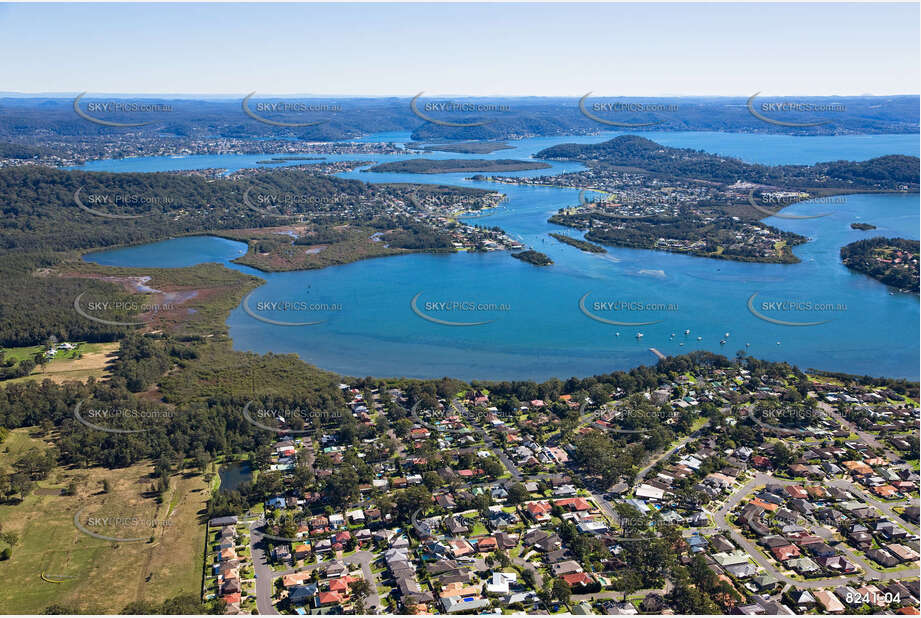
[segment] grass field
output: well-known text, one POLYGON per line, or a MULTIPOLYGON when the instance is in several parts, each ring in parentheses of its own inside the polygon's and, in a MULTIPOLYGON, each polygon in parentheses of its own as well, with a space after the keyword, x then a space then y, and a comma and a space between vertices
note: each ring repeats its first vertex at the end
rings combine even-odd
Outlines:
MULTIPOLYGON (((91 376, 102 379, 106 373, 106 365, 111 359, 111 355, 118 350, 119 344, 115 343, 79 343, 77 349, 68 351, 62 350, 52 359, 48 362, 43 370, 41 366, 37 366, 30 375, 5 381, 0 384, 6 384, 34 380, 42 381, 47 378, 57 383, 72 380, 84 381, 91 376)), ((17 348, 4 348, 6 358, 13 358, 20 361, 26 358, 32 358, 35 353, 42 350, 44 346, 32 346, 17 348)))
MULTIPOLYGON (((162 505, 147 493, 152 483, 149 463, 123 469, 94 468, 75 470, 58 468, 20 503, 0 505, 0 521, 4 532, 12 532, 20 536, 10 560, 0 564, 0 605, 5 613, 39 613, 53 602, 89 613, 116 613, 135 600, 159 601, 183 593, 200 592, 204 527, 202 519, 208 495, 202 476, 173 475, 162 505), (153 542, 115 542, 98 539, 78 531, 74 524, 74 515, 82 509, 81 522, 94 532, 119 538, 154 537, 153 542), (138 517, 142 523, 92 527, 91 516, 108 517, 138 517), (72 480, 77 482, 76 496, 57 495, 53 490, 66 487, 72 480), (104 478, 111 485, 108 493, 102 493, 104 478), (155 528, 147 527, 147 521, 161 523, 155 528)), ((0 468, 6 468, 19 454, 33 447, 48 448, 48 444, 25 429, 16 429, 0 447, 0 468)))

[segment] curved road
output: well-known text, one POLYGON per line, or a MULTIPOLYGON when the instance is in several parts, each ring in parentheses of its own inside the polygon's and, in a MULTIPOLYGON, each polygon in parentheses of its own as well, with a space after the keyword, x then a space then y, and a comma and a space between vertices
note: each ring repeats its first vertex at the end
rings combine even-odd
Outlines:
MULTIPOLYGON (((256 594, 257 610, 260 615, 279 615, 272 602, 273 584, 275 579, 294 572, 303 571, 309 571, 331 564, 333 560, 316 563, 299 568, 292 568, 282 571, 275 571, 271 568, 263 543, 263 534, 257 530, 258 526, 264 524, 264 520, 258 520, 250 525, 250 545, 256 579, 256 594)), ((370 564, 377 558, 374 553, 366 551, 359 551, 340 560, 348 564, 357 564, 361 567, 364 579, 371 586, 371 593, 366 600, 366 613, 377 613, 383 605, 377 591, 377 581, 370 564)))
MULTIPOLYGON (((726 519, 727 514, 748 496, 754 489, 771 483, 785 485, 799 484, 797 481, 780 479, 768 474, 760 473, 746 483, 729 497, 724 505, 714 513, 715 522, 720 530, 727 531, 736 543, 752 556, 756 563, 775 577, 787 584, 802 588, 821 588, 846 584, 865 576, 860 574, 828 578, 805 580, 795 579, 781 572, 772 561, 767 558, 756 544, 742 535, 737 527, 730 525, 726 519)), ((839 548, 849 559, 863 568, 866 575, 871 575, 877 582, 918 576, 917 567, 908 567, 894 571, 882 572, 872 567, 840 544, 839 548)), ((857 494, 861 492, 855 490, 851 482, 841 479, 829 481, 829 483, 841 486, 857 494)), ((815 535, 828 539, 833 535, 824 526, 814 526, 815 535)))

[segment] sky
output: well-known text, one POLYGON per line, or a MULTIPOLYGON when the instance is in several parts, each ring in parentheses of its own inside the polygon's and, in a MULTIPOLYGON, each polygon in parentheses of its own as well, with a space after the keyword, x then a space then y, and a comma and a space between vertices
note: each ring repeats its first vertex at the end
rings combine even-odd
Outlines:
POLYGON ((412 96, 416 94, 581 96, 590 91, 596 95, 649 96, 688 95, 744 96, 803 95, 919 94, 921 69, 919 38, 919 4, 822 4, 131 4, 0 4, 0 92, 55 93, 247 94, 389 95, 412 96))

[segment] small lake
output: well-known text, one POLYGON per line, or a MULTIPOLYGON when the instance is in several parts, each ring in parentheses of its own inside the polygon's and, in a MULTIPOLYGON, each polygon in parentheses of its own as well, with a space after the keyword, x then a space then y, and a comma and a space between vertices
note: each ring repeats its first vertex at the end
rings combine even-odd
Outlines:
POLYGON ((234 491, 242 485, 252 480, 253 470, 248 460, 243 462, 238 462, 224 466, 219 469, 220 485, 220 492, 226 492, 234 491))

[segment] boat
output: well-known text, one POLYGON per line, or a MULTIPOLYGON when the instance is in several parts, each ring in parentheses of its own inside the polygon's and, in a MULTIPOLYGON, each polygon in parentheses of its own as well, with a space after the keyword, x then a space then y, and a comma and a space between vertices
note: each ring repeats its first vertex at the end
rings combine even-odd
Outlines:
POLYGON ((722 339, 721 341, 720 339, 720 344, 723 345, 724 345, 728 342, 724 339, 722 339))
POLYGON ((690 332, 689 328, 688 330, 687 328, 684 333, 686 335, 688 335, 690 332))
POLYGON ((697 339, 698 341, 702 341, 702 337, 700 336, 698 336, 697 339))
POLYGON ((643 337, 644 336, 643 333, 639 332, 636 334, 636 338, 639 339, 643 337))
POLYGON ((727 331, 724 335, 724 337, 728 338, 729 336, 730 338, 730 333, 728 332, 727 331))
POLYGON ((619 334, 621 333, 617 332, 616 331, 615 336, 619 337, 621 335, 619 334))
POLYGON ((750 343, 746 343, 745 345, 746 347, 750 347, 751 345, 750 343))

